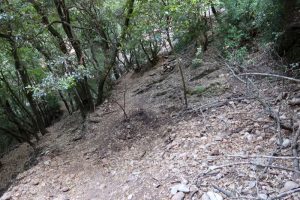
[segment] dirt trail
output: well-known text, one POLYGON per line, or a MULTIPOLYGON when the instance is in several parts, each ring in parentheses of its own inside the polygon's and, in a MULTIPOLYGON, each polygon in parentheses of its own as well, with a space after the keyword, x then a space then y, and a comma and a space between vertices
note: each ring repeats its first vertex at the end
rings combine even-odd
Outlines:
MULTIPOLYGON (((213 56, 213 49, 209 49, 203 65, 195 70, 190 68, 190 51, 182 56, 186 62, 182 63, 190 92, 200 86, 206 89, 189 96, 190 110, 184 110, 182 97, 180 77, 176 65, 176 59, 171 56, 163 60, 154 68, 146 72, 140 78, 135 74, 130 73, 119 80, 110 98, 93 113, 88 118, 85 123, 81 124, 79 115, 75 114, 63 120, 49 128, 49 134, 43 138, 39 145, 40 153, 36 160, 36 165, 17 176, 15 182, 1 199, 40 199, 113 200, 139 200, 144 199, 155 200, 172 199, 171 188, 179 183, 190 188, 184 193, 185 199, 200 199, 203 194, 208 191, 213 191, 221 195, 226 199, 226 195, 214 190, 214 185, 227 190, 237 192, 246 198, 247 196, 272 195, 280 189, 285 181, 291 179, 291 173, 270 168, 271 173, 259 184, 255 185, 258 176, 265 169, 250 165, 239 165, 232 167, 226 167, 210 171, 213 166, 225 165, 230 163, 244 161, 239 158, 233 158, 225 156, 231 154, 247 155, 252 154, 269 155, 275 148, 274 122, 267 117, 258 103, 240 98, 243 88, 230 86, 231 78, 213 56), (125 87, 126 111, 130 120, 126 122, 122 111, 115 102, 123 105, 125 87), (222 105, 213 107, 207 111, 198 109, 202 105, 212 104, 220 100, 222 105)), ((264 163, 268 160, 256 159, 250 161, 264 163)), ((8 160, 4 164, 8 164, 8 160)))

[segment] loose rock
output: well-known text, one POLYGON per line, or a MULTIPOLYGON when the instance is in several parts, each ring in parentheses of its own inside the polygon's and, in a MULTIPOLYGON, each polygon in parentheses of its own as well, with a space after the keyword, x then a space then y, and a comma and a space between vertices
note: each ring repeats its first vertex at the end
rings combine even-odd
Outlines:
POLYGON ((291 145, 291 141, 288 139, 284 139, 282 144, 283 148, 287 148, 288 147, 291 145))
MULTIPOLYGON (((284 138, 281 145, 282 145, 282 148, 286 148, 290 146, 291 145, 291 141, 289 139, 285 138, 284 138)), ((280 141, 278 140, 277 139, 277 144, 280 145, 280 141)))
POLYGON ((67 187, 63 187, 61 191, 63 192, 67 192, 71 189, 67 187))
POLYGON ((223 198, 220 194, 210 191, 204 194, 203 195, 201 199, 204 200, 223 200, 223 198))
POLYGON ((299 184, 292 181, 287 181, 284 185, 283 189, 282 187, 280 191, 282 193, 288 191, 299 187, 299 184))
POLYGON ((266 194, 258 194, 258 198, 261 200, 267 200, 268 199, 268 195, 266 194))
POLYGON ((177 193, 173 196, 171 200, 183 200, 185 196, 186 195, 182 192, 179 192, 177 193))
POLYGON ((173 195, 177 193, 178 192, 182 192, 186 193, 190 192, 189 187, 185 184, 178 184, 174 186, 171 188, 171 194, 173 194, 173 195))
POLYGON ((131 200, 133 198, 133 194, 131 194, 126 198, 129 200, 131 200))
POLYGON ((32 185, 39 185, 39 180, 34 180, 33 182, 32 180, 32 185))

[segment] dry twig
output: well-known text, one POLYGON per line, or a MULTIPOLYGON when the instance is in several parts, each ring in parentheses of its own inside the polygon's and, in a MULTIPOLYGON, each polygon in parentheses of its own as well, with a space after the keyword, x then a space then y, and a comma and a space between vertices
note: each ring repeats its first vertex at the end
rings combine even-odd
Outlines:
POLYGON ((224 194, 229 198, 231 198, 235 196, 229 191, 227 191, 221 188, 216 185, 212 184, 212 186, 220 192, 224 194))
POLYGON ((243 159, 254 158, 266 158, 281 159, 283 160, 294 159, 300 160, 300 157, 296 157, 292 156, 291 157, 287 156, 275 156, 259 155, 226 155, 224 156, 231 157, 238 157, 243 159))
MULTIPOLYGON (((292 152, 294 157, 298 157, 298 140, 300 133, 300 126, 298 125, 299 128, 297 130, 294 136, 292 143, 292 152)), ((294 169, 298 171, 299 171, 299 159, 294 159, 293 164, 294 169)))
POLYGON ((297 189, 293 189, 286 192, 282 193, 275 197, 270 200, 282 199, 282 198, 297 192, 300 192, 300 188, 295 188, 297 189))
POLYGON ((285 76, 275 74, 261 73, 241 73, 243 74, 239 74, 239 76, 246 76, 250 75, 259 76, 266 76, 280 78, 288 80, 295 82, 300 83, 300 80, 298 79, 293 78, 285 76))

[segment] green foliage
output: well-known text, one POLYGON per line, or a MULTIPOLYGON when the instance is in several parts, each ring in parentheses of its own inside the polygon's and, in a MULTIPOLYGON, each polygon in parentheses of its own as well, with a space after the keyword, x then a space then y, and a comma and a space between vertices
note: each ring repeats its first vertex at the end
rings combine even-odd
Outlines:
POLYGON ((195 95, 200 95, 204 93, 205 93, 205 92, 207 88, 203 87, 205 86, 200 85, 196 86, 191 92, 191 95, 197 94, 195 95))
POLYGON ((199 67, 201 66, 203 62, 202 58, 203 56, 203 52, 202 47, 198 47, 200 48, 197 48, 196 56, 195 57, 192 61, 192 68, 194 68, 194 69, 199 67))
POLYGON ((244 57, 251 48, 251 43, 254 37, 260 36, 267 42, 274 40, 276 35, 276 32, 280 31, 278 27, 281 21, 281 1, 277 0, 268 0, 264 1, 256 0, 222 0, 219 6, 224 9, 223 13, 217 18, 220 23, 218 32, 222 41, 222 47, 225 54, 229 59, 233 59, 237 62, 242 62, 244 57))
MULTIPOLYGON (((91 84, 93 89, 89 92, 93 93, 91 101, 104 90, 100 88, 102 77, 109 77, 105 83, 104 92, 110 93, 106 89, 113 77, 114 70, 122 64, 127 69, 143 68, 149 64, 154 65, 158 60, 159 53, 165 53, 166 49, 178 51, 183 49, 188 44, 200 38, 200 43, 195 58, 192 63, 193 67, 201 67, 204 48, 202 44, 203 37, 207 42, 207 33, 211 27, 208 20, 207 11, 212 5, 225 10, 218 16, 219 28, 218 32, 222 39, 222 47, 227 57, 239 64, 251 49, 251 40, 258 35, 265 35, 266 41, 279 35, 280 30, 275 22, 280 16, 280 0, 268 0, 264 1, 254 0, 160 0, 134 0, 133 13, 129 13, 131 0, 83 0, 71 1, 63 0, 66 6, 63 10, 69 14, 68 28, 64 27, 65 23, 57 11, 54 1, 33 1, 13 0, 0 2, 0 66, 0 127, 15 131, 22 136, 27 136, 36 131, 34 118, 39 119, 37 110, 45 114, 49 110, 57 110, 60 103, 67 101, 71 106, 76 99, 75 107, 80 105, 80 98, 83 103, 88 93, 77 91, 89 90, 87 83, 91 84), (13 118, 4 110, 13 112, 13 118), (33 109, 36 104, 39 109, 33 109), (20 127, 25 129, 18 132, 20 127)), ((191 93, 196 94, 203 94, 211 90, 198 85, 191 93)), ((10 137, 1 139, 4 132, 0 130, 0 140, 9 143, 10 137)))

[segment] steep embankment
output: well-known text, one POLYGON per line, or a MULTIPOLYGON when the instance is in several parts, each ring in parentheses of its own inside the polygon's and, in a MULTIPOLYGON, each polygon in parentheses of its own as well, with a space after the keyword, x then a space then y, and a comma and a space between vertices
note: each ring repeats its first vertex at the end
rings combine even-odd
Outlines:
MULTIPOLYGON (((135 200, 146 199, 200 199, 208 191, 218 199, 227 198, 231 195, 239 199, 247 199, 251 197, 259 197, 265 200, 268 195, 276 196, 285 182, 291 179, 292 173, 284 169, 265 169, 269 158, 251 157, 247 155, 270 155, 276 148, 275 122, 268 117, 259 103, 245 97, 246 87, 233 80, 223 65, 218 62, 213 49, 209 49, 204 58, 204 65, 195 69, 190 68, 192 50, 180 55, 183 61, 182 65, 189 90, 189 109, 184 109, 181 88, 181 81, 176 64, 179 57, 170 56, 161 60, 155 68, 140 75, 129 73, 118 81, 111 98, 90 115, 85 123, 81 125, 79 115, 75 114, 54 125, 38 146, 40 152, 36 159, 36 164, 26 171, 19 174, 14 183, 1 199, 98 199, 102 200, 129 199, 135 200), (125 110, 130 120, 124 120, 123 112, 117 104, 123 105, 125 95, 125 110)), ((282 86, 280 81, 258 80, 260 88, 268 98, 275 98, 280 94, 282 86)), ((24 145, 3 159, 4 166, 1 171, 2 176, 7 173, 12 162, 9 158, 19 151, 21 156, 24 145)), ((290 159, 271 164, 292 168, 290 159)), ((282 154, 288 154, 290 148, 283 150, 282 154)))

